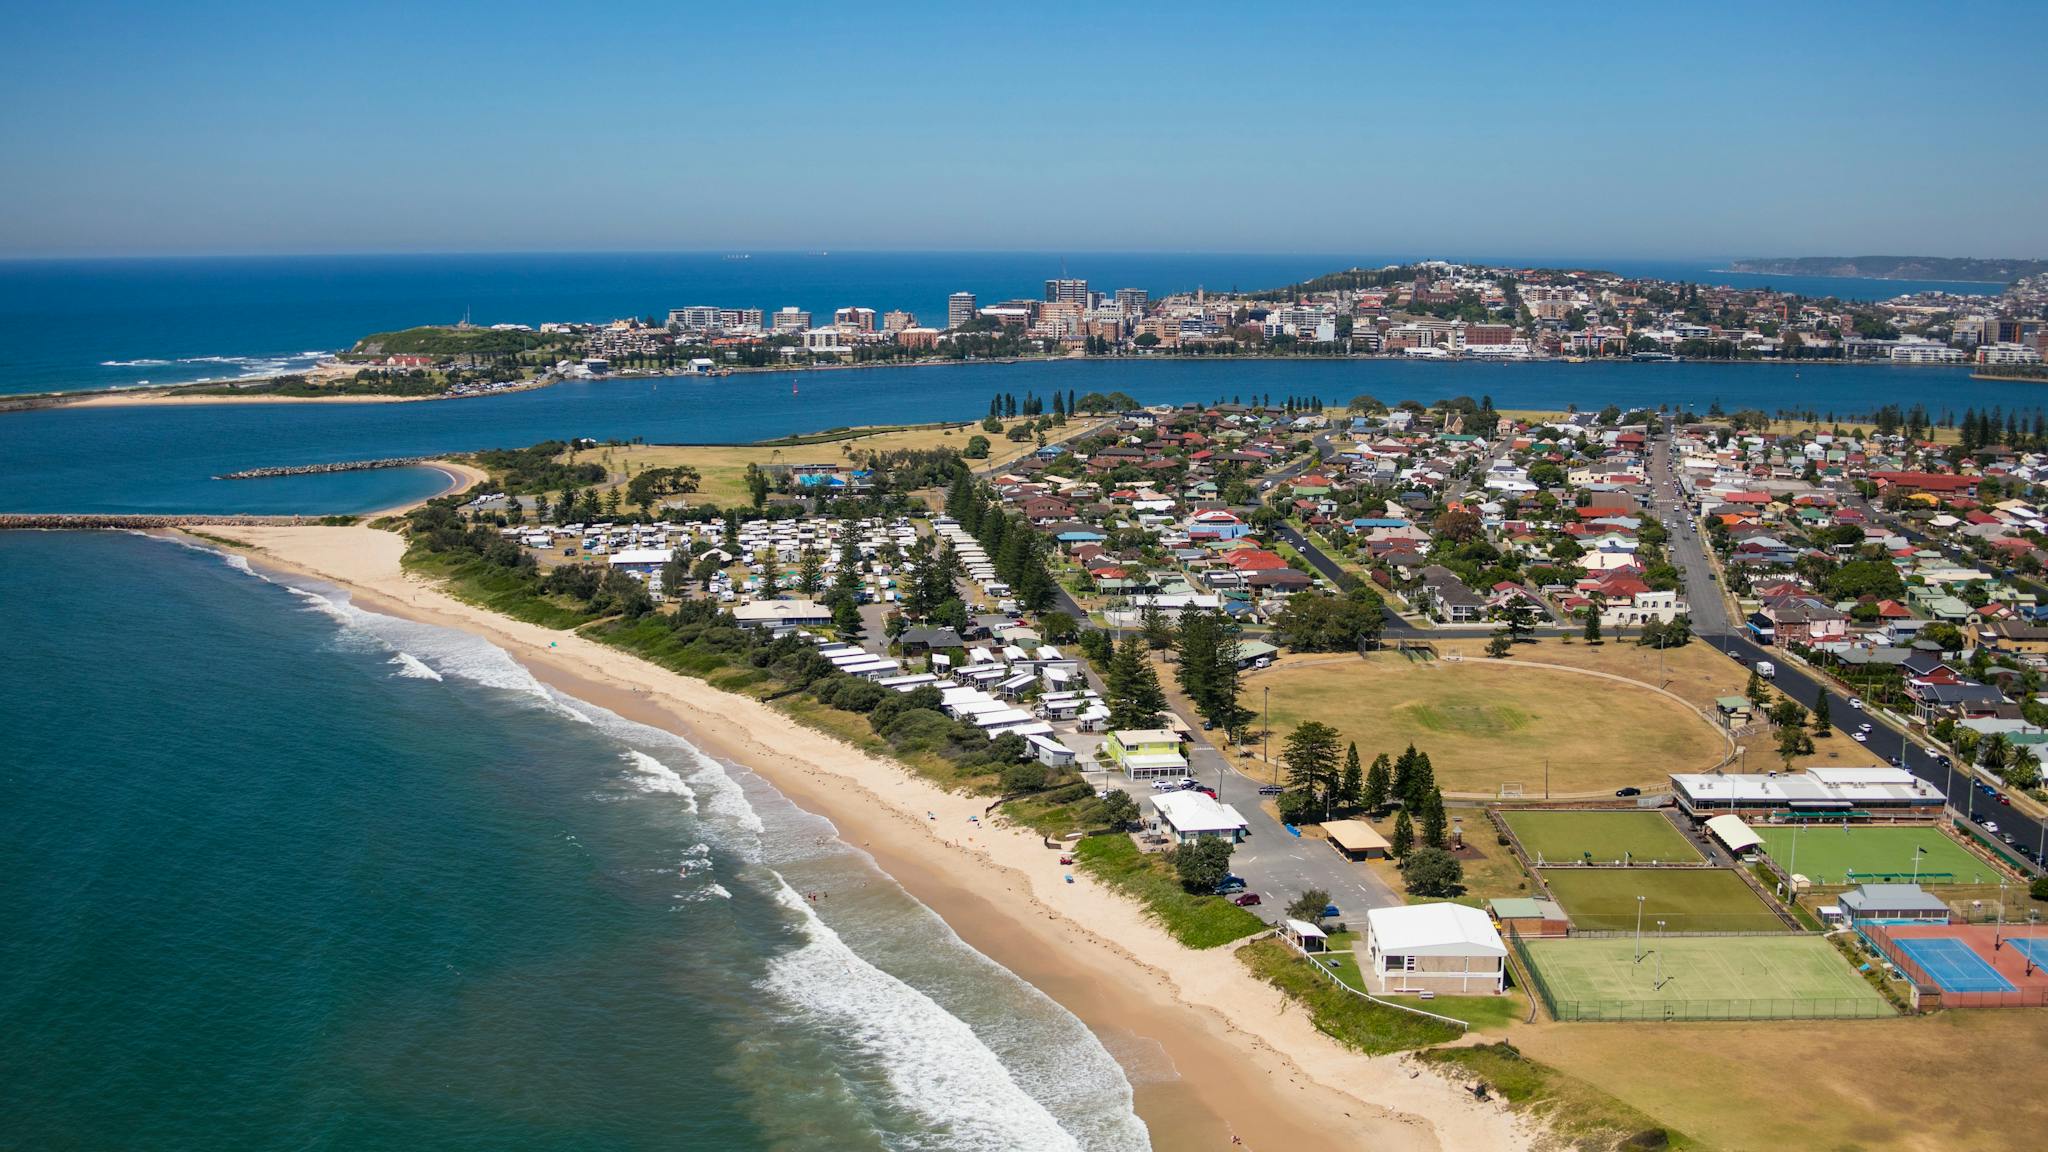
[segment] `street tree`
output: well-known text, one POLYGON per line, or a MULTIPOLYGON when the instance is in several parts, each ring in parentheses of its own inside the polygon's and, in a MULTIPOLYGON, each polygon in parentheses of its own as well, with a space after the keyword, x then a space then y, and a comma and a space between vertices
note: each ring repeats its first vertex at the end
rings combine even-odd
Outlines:
POLYGON ((1341 782, 1340 771, 1339 733, 1329 725, 1311 720, 1298 725, 1287 737, 1283 752, 1289 790, 1304 797, 1325 811, 1333 804, 1335 793, 1341 782))
POLYGON ((1170 862, 1182 887, 1192 893, 1213 893, 1229 875, 1229 862, 1233 849, 1231 841, 1220 837, 1205 837, 1180 846, 1170 852, 1170 862))
POLYGON ((1289 918, 1320 925, 1325 910, 1330 904, 1330 893, 1317 887, 1304 890, 1286 906, 1285 912, 1289 918))

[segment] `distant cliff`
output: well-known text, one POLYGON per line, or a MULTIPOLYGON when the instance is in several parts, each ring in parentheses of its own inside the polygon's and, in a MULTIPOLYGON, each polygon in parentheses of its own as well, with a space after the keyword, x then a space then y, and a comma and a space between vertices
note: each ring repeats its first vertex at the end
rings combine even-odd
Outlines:
POLYGON ((2048 260, 2029 260, 1898 256, 1861 256, 1849 257, 1752 258, 1732 261, 1730 271, 1776 275, 1831 276, 1883 279, 1934 280, 2008 284, 2021 278, 2048 272, 2048 260))

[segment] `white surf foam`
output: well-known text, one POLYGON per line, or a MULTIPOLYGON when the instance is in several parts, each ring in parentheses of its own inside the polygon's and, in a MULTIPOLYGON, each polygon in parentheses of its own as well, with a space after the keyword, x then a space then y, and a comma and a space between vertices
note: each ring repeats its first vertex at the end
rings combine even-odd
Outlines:
MULTIPOLYGON (((629 749, 621 755, 638 773, 637 782, 643 791, 676 795, 682 799, 687 810, 694 812, 697 808, 695 793, 679 774, 661 761, 637 749, 629 749)), ((708 861, 708 848, 698 845, 706 851, 700 858, 708 861)))
POLYGON ((938 1131, 906 1140, 904 1148, 941 1150, 1079 1149, 1079 1143, 1062 1128, 1051 1113, 1019 1087, 1007 1068, 967 1025, 926 996, 862 959, 824 922, 798 893, 782 882, 775 899, 800 916, 808 942, 771 962, 763 987, 818 1019, 880 1064, 898 1101, 934 1124, 938 1131))
POLYGON ((129 360, 110 360, 99 362, 102 367, 140 367, 161 366, 172 362, 164 359, 146 358, 129 360))
POLYGON ((438 682, 443 680, 441 674, 411 654, 401 650, 389 662, 399 667, 396 675, 406 678, 428 680, 438 682))

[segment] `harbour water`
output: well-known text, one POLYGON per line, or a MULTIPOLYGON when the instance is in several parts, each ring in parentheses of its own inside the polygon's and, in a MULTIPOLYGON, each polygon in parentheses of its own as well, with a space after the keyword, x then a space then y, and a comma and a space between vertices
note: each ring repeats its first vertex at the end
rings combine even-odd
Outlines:
POLYGON ((476 638, 359 610, 330 588, 281 584, 211 551, 131 534, 0 533, 0 604, 8 605, 9 658, 0 665, 0 714, 11 748, 0 764, 0 1094, 10 1148, 676 1149, 1144 1149, 1148 1140, 1119 1067, 1073 1016, 966 945, 832 831, 739 766, 543 687, 501 651, 476 638))
MULTIPOLYGON (((1040 295, 1044 279, 1065 274, 1088 279, 1100 291, 1132 286, 1160 294, 1197 288, 1249 290, 1278 287, 1342 268, 1377 266, 1428 254, 952 253, 855 252, 445 255, 0 262, 0 394, 179 383, 293 371, 372 332, 470 318, 479 323, 599 322, 701 304, 774 310, 791 304, 823 317, 848 304, 912 311, 927 323, 943 323, 950 292, 973 291, 983 302, 1040 295)), ((1713 271, 1725 261, 1555 260, 1532 261, 1539 266, 1602 267, 1624 274, 1874 300, 1925 289, 1996 294, 1998 285, 1812 277, 1777 277, 1713 271)))
POLYGON ((1884 404, 1924 404, 1935 414, 1996 407, 2027 415, 2048 405, 2048 391, 2036 383, 1971 379, 1967 369, 1883 365, 1439 363, 1386 360, 1210 360, 1165 358, 1056 361, 575 382, 509 395, 421 403, 299 404, 60 408, 0 413, 0 511, 311 513, 363 512, 434 494, 448 483, 441 473, 413 469, 223 481, 211 477, 243 469, 527 445, 546 439, 640 437, 656 443, 733 443, 842 426, 980 418, 994 393, 1124 392, 1146 403, 1316 396, 1337 406, 1362 393, 1387 401, 1490 397, 1499 408, 1557 409, 1670 404, 1703 412, 1717 402, 1729 410, 1799 408, 1852 421, 1884 404))

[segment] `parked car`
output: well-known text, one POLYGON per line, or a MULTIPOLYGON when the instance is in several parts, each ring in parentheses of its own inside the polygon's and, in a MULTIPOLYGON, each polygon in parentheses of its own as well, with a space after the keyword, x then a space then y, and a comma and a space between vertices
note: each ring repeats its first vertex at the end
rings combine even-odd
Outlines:
POLYGON ((2008 795, 2002 792, 1996 794, 1996 798, 2001 805, 2010 806, 2011 802, 2008 795))
POLYGON ((1322 912, 1322 918, 1329 919, 1341 916, 1341 911, 1337 905, 1331 903, 1326 905, 1322 912))
POLYGON ((1864 708, 1864 701, 1859 697, 1852 696, 1847 701, 1848 705, 1851 709, 1860 710, 1864 708))
POLYGON ((1986 796, 1996 797, 1998 793, 1996 788, 1980 780, 1975 782, 1975 787, 1986 796))
POLYGON ((1258 794, 1262 796, 1280 795, 1284 793, 1285 789, 1277 785, 1265 785, 1258 788, 1258 794))
POLYGON ((1243 878, 1233 875, 1227 875, 1225 879, 1219 883, 1215 892, 1220 895, 1225 895, 1235 892, 1242 892, 1247 888, 1247 883, 1243 878))
POLYGON ((1867 743, 1868 737, 1866 732, 1860 730, 1852 733, 1852 738, 1859 743, 1867 743))
POLYGON ((1238 906, 1245 907, 1258 906, 1262 904, 1261 896, 1257 893, 1247 892, 1235 898, 1233 902, 1238 906))
POLYGON ((1641 789, 1633 786, 1629 786, 1616 790, 1615 795, 1618 797, 1635 797, 1641 795, 1641 789))
POLYGON ((1867 734, 1873 731, 1874 725, 1869 722, 1864 722, 1859 725, 1858 732, 1867 734))
POLYGON ((1981 827, 1988 833, 1995 835, 1999 833, 2000 829, 1996 821, 1989 820, 1981 821, 1981 827))

